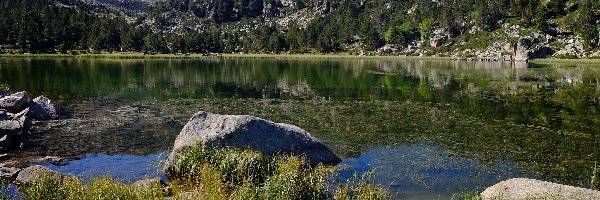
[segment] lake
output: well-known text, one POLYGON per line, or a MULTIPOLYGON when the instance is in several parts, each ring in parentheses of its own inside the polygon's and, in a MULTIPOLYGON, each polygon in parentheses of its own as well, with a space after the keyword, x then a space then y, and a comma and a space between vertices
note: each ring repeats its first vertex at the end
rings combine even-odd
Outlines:
POLYGON ((199 110, 223 114, 242 114, 253 115, 277 122, 293 124, 305 129, 321 140, 343 159, 338 179, 344 181, 356 174, 372 173, 373 182, 389 187, 398 199, 448 199, 458 192, 480 191, 500 181, 514 177, 527 177, 589 188, 594 164, 600 160, 600 66, 589 64, 518 64, 487 62, 472 62, 428 59, 294 58, 253 58, 213 57, 188 59, 21 58, 1 57, 0 62, 0 82, 8 84, 13 91, 28 91, 32 97, 44 95, 57 102, 77 117, 72 119, 35 123, 31 140, 17 156, 48 155, 75 159, 64 166, 45 165, 63 172, 87 178, 108 175, 126 182, 162 175, 159 165, 172 146, 176 136, 191 116, 199 110))

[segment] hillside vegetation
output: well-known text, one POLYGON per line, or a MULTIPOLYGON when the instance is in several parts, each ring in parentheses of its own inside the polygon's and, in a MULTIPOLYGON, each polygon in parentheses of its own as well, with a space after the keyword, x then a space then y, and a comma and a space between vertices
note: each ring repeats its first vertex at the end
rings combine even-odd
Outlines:
POLYGON ((282 52, 299 53, 317 53, 346 52, 358 54, 422 55, 499 57, 510 54, 519 38, 527 37, 533 50, 540 50, 536 57, 563 57, 576 58, 600 56, 600 1, 586 0, 410 0, 403 1, 377 0, 188 0, 125 1, 91 0, 7 0, 0 3, 0 46, 4 52, 37 53, 86 53, 118 51, 129 51, 153 53, 194 53, 217 52, 274 53, 282 52))

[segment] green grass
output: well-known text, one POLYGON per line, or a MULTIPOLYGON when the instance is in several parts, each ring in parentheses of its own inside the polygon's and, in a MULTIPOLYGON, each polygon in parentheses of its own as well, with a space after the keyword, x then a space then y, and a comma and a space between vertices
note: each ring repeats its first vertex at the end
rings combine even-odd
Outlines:
POLYGON ((600 59, 533 59, 535 60, 530 60, 531 63, 540 64, 572 64, 591 65, 600 65, 600 59))
POLYGON ((479 192, 471 191, 467 191, 459 193, 453 195, 452 200, 482 200, 482 198, 479 192))
MULTIPOLYGON (((309 166, 305 157, 268 155, 249 150, 242 150, 226 148, 222 149, 206 149, 199 146, 182 150, 174 160, 174 165, 166 170, 167 174, 171 181, 173 199, 208 199, 212 200, 239 199, 299 199, 370 200, 391 199, 389 192, 383 187, 370 184, 367 178, 353 180, 331 187, 336 168, 331 166, 309 166)), ((166 199, 167 193, 158 185, 148 188, 138 188, 131 184, 123 184, 109 178, 104 177, 93 179, 89 185, 83 185, 78 178, 70 178, 60 183, 47 178, 23 187, 22 191, 28 199, 166 199)))
POLYGON ((80 179, 75 177, 69 177, 62 181, 58 181, 53 179, 48 176, 44 176, 41 180, 25 186, 21 190, 27 199, 35 200, 42 199, 88 200, 105 199, 129 199, 134 200, 157 199, 164 199, 166 194, 159 184, 153 185, 146 188, 137 187, 131 184, 124 184, 107 177, 94 178, 89 184, 83 185, 80 179))

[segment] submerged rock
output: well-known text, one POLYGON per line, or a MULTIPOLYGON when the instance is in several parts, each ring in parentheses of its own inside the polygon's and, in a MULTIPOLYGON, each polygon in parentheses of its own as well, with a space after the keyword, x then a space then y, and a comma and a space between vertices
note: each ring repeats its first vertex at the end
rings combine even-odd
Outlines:
POLYGON ((481 195, 484 200, 499 199, 510 199, 514 200, 529 199, 544 199, 548 198, 555 199, 600 199, 600 191, 598 191, 582 188, 564 185, 550 182, 524 178, 515 178, 509 180, 503 181, 486 189, 481 195))
POLYGON ((35 181, 41 181, 43 177, 47 177, 50 181, 61 182, 63 181, 64 175, 56 171, 43 166, 35 165, 36 166, 31 166, 21 170, 18 174, 16 178, 16 181, 21 184, 26 184, 31 183, 35 181))
POLYGON ((27 92, 22 91, 24 92, 19 92, 0 98, 0 109, 6 110, 7 111, 11 113, 18 113, 25 109, 27 106, 30 100, 27 92))
POLYGON ((280 153, 290 155, 306 155, 311 165, 322 163, 326 164, 339 163, 341 160, 328 148, 317 139, 313 137, 306 131, 296 126, 280 123, 276 123, 256 117, 244 115, 222 115, 205 112, 198 112, 192 117, 179 134, 176 140, 171 154, 164 168, 168 170, 174 156, 183 148, 193 146, 199 143, 203 144, 205 148, 226 147, 233 147, 243 149, 249 148, 263 153, 270 154, 280 153))

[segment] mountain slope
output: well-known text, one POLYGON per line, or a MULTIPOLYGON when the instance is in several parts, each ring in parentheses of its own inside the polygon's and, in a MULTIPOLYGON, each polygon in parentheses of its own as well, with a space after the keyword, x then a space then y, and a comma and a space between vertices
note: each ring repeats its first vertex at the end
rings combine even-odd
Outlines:
MULTIPOLYGON (((80 51, 117 50, 127 50, 168 53, 185 52, 278 52, 282 51, 297 52, 347 52, 360 54, 425 55, 508 58, 513 55, 517 41, 528 41, 520 43, 534 57, 589 57, 600 56, 597 49, 600 45, 600 1, 584 0, 411 0, 404 1, 378 0, 367 1, 363 0, 139 0, 133 1, 111 0, 71 0, 70 5, 78 5, 73 9, 99 20, 109 20, 124 21, 128 24, 112 33, 117 41, 110 45, 93 45, 94 33, 80 38, 79 45, 67 49, 80 51)), ((15 33, 5 34, 0 32, 0 42, 11 49, 24 46, 14 40, 15 33)), ((9 26, 17 20, 2 18, 0 25, 9 26)), ((16 9, 15 16, 23 15, 16 9)), ((22 0, 17 2, 34 2, 22 0)), ((48 47, 46 51, 56 47, 48 47)))

